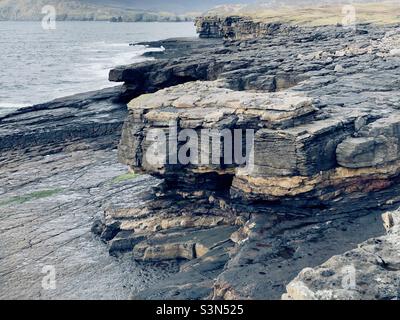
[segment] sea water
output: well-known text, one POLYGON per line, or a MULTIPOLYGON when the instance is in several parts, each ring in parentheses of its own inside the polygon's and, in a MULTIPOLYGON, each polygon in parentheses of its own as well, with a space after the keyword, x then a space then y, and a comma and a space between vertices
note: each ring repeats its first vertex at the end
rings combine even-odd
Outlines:
POLYGON ((119 23, 97 22, 56 22, 56 30, 46 30, 42 28, 42 23, 38 22, 0 22, 0 108, 12 109, 45 102, 68 95, 106 88, 117 84, 108 81, 108 71, 115 66, 130 64, 146 60, 141 55, 150 49, 139 45, 130 46, 131 43, 159 40, 174 37, 195 37, 195 28, 192 22, 170 23, 119 23))

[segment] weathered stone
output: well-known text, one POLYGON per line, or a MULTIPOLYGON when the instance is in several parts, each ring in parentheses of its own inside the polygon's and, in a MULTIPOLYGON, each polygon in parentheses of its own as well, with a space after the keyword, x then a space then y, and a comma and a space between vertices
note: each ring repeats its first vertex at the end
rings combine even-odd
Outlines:
MULTIPOLYGON (((203 37, 231 38, 224 42, 216 40, 211 48, 172 60, 159 60, 136 66, 121 67, 111 73, 111 78, 133 88, 127 95, 135 98, 140 81, 145 83, 151 94, 142 95, 131 101, 119 148, 119 158, 136 172, 146 172, 164 179, 149 202, 121 210, 109 210, 107 222, 120 221, 123 229, 144 232, 148 238, 133 249, 141 260, 148 248, 148 259, 178 258, 193 259, 181 269, 181 279, 163 283, 159 294, 155 290, 145 291, 138 296, 153 298, 161 296, 175 298, 200 297, 193 291, 198 290, 203 298, 227 299, 280 298, 290 278, 306 267, 320 264, 331 256, 353 248, 354 244, 381 233, 382 227, 374 224, 379 213, 374 209, 367 214, 366 208, 391 207, 400 201, 397 184, 400 174, 398 153, 397 106, 400 101, 397 79, 400 74, 397 60, 389 53, 396 47, 397 35, 386 33, 390 28, 367 26, 360 32, 351 32, 342 28, 328 27, 291 29, 278 24, 269 26, 250 22, 246 18, 222 20, 207 18, 197 22, 203 37), (171 164, 149 161, 145 153, 156 140, 146 139, 154 128, 167 136, 174 121, 178 133, 184 130, 251 128, 255 131, 253 146, 254 154, 252 166, 209 164, 171 164), (194 244, 193 240, 177 241, 172 235, 163 245, 154 240, 175 232, 182 235, 194 228, 215 228, 219 225, 232 225, 238 215, 243 220, 241 228, 230 234, 229 260, 225 251, 220 255, 206 246, 194 244), (209 271, 215 267, 216 283, 201 277, 197 286, 190 282, 189 278, 197 279, 199 270, 209 271), (356 231, 368 227, 368 232, 360 234, 356 231)), ((321 278, 335 277, 335 269, 328 268, 321 271, 321 278)), ((165 160, 162 151, 151 159, 165 160)), ((204 148, 200 148, 199 157, 204 153, 204 148)))
MULTIPOLYGON (((203 193, 193 187, 206 180, 210 190, 226 189, 234 199, 274 201, 296 197, 314 198, 311 207, 322 201, 326 203, 342 199, 346 193, 357 198, 367 191, 381 190, 391 187, 398 174, 396 169, 398 136, 396 132, 397 114, 390 114, 391 107, 381 101, 383 113, 374 112, 365 100, 351 98, 365 86, 371 74, 357 71, 358 78, 354 79, 351 63, 355 59, 360 59, 359 63, 368 63, 367 55, 375 55, 380 59, 379 53, 385 52, 396 43, 396 36, 382 32, 380 40, 368 41, 374 31, 351 34, 335 28, 314 30, 302 27, 301 31, 307 34, 312 45, 307 41, 302 44, 294 32, 290 34, 298 54, 297 60, 286 63, 285 59, 274 54, 274 46, 282 46, 287 35, 276 33, 274 39, 267 33, 257 36, 255 40, 240 43, 241 50, 232 49, 229 53, 229 59, 211 50, 208 60, 212 65, 214 82, 190 82, 190 77, 201 80, 210 79, 193 73, 185 82, 189 82, 134 99, 130 104, 130 112, 126 121, 120 146, 120 160, 135 169, 164 177, 167 185, 180 185, 178 193, 203 193), (232 129, 245 127, 255 130, 253 167, 244 169, 239 166, 204 165, 200 166, 154 165, 146 160, 146 150, 154 141, 145 141, 151 129, 161 129, 168 136, 168 127, 172 120, 177 122, 179 130, 194 129, 198 132, 204 128, 232 129), (339 41, 344 36, 358 38, 355 45, 344 45, 339 41), (343 76, 338 79, 333 69, 339 62, 343 67, 343 76), (218 173, 215 177, 225 177, 224 184, 217 184, 210 172, 218 173), (347 98, 345 106, 338 101, 339 94, 347 98), (364 169, 359 171, 345 170, 341 168, 364 169), (377 167, 376 174, 368 168, 377 167), (334 42, 329 35, 335 33, 334 42), (263 49, 265 54, 257 55, 263 49), (316 46, 321 50, 311 50, 316 46)), ((186 75, 202 66, 204 55, 199 59, 188 59, 184 57, 172 63, 186 75)), ((381 77, 380 84, 388 91, 393 83, 387 75, 381 77)), ((224 48, 236 47, 240 42, 224 42, 224 48)), ((157 159, 163 162, 165 158, 161 152, 157 159)), ((152 72, 144 71, 137 69, 147 77, 152 72)), ((379 63, 372 67, 377 70, 383 66, 379 63)), ((214 18, 205 18, 205 23, 212 22, 214 18)), ((240 22, 233 29, 240 30, 240 22)), ((282 54, 291 54, 290 48, 282 54)), ((132 81, 122 77, 120 81, 132 81)), ((220 31, 228 36, 229 31, 220 31)))
MULTIPOLYGON (((116 150, 117 132, 108 136, 69 141, 59 140, 54 144, 41 143, 41 135, 37 135, 38 140, 26 149, 17 144, 14 150, 1 151, 0 190, 0 210, 2 217, 0 224, 1 243, 0 254, 1 259, 0 274, 0 299, 34 300, 105 299, 129 299, 132 291, 142 290, 176 273, 180 268, 173 263, 167 264, 162 268, 151 264, 144 266, 133 263, 129 256, 110 257, 103 243, 91 234, 91 227, 94 221, 99 221, 95 225, 99 227, 97 233, 103 230, 100 216, 109 201, 123 203, 129 194, 140 202, 140 193, 156 185, 157 180, 149 176, 138 176, 134 179, 119 181, 118 177, 126 175, 126 166, 118 163, 116 150), (45 290, 42 286, 44 266, 55 266, 57 286, 55 290, 45 290)), ((51 111, 47 111, 48 118, 40 126, 51 126, 51 111)), ((26 124, 25 132, 29 133, 34 128, 26 124)), ((34 119, 36 111, 30 111, 27 116, 34 119)), ((79 123, 70 119, 77 128, 79 123)), ((54 122, 60 121, 54 116, 54 122)), ((51 129, 45 134, 51 135, 51 129)))
POLYGON ((159 232, 154 236, 150 237, 134 246, 133 252, 136 260, 151 261, 169 260, 182 259, 191 260, 205 255, 210 250, 221 243, 229 241, 230 236, 236 229, 235 227, 225 226, 223 227, 217 227, 209 229, 186 229, 180 232, 173 231, 165 233, 159 232))
POLYGON ((256 22, 249 17, 234 16, 222 17, 213 16, 209 17, 199 17, 194 21, 200 38, 218 38, 241 39, 252 39, 269 35, 288 32, 296 28, 290 25, 286 25, 276 22, 268 23, 260 22, 262 21, 256 22))
POLYGON ((2 116, 0 114, 0 149, 2 152, 27 148, 38 147, 46 145, 54 145, 54 149, 68 145, 70 141, 76 140, 78 145, 80 140, 109 136, 113 144, 118 140, 126 113, 126 106, 118 100, 120 88, 116 88, 106 89, 96 92, 85 93, 55 100, 47 103, 19 109, 2 116))
POLYGON ((388 231, 396 226, 398 226, 400 223, 400 212, 398 211, 394 211, 390 212, 387 212, 382 215, 382 219, 384 223, 384 228, 385 226, 386 231, 388 231))
POLYGON ((340 144, 337 149, 337 158, 340 165, 345 167, 352 168, 372 167, 386 164, 399 159, 400 157, 400 139, 399 135, 400 129, 400 115, 392 115, 388 117, 380 119, 362 128, 358 133, 358 137, 354 138, 348 138, 340 144))
POLYGON ((352 250, 340 255, 333 257, 323 264, 315 268, 307 268, 301 271, 297 277, 287 286, 287 292, 282 299, 308 300, 398 300, 400 296, 400 252, 399 239, 400 235, 398 225, 393 222, 398 220, 398 212, 390 212, 383 215, 385 226, 388 230, 387 236, 371 239, 359 245, 357 249, 352 250))
POLYGON ((125 231, 121 231, 110 241, 109 246, 109 251, 110 255, 117 255, 120 253, 129 252, 133 250, 134 246, 145 239, 145 235, 137 235, 133 232, 125 231))

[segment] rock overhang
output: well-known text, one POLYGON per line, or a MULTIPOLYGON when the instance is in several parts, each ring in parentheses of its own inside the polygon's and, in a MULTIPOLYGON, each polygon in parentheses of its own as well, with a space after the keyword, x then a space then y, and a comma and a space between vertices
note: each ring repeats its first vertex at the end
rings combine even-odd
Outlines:
MULTIPOLYGON (((131 162, 132 156, 126 156, 127 145, 121 140, 120 158, 133 169, 161 176, 178 189, 207 189, 207 184, 199 184, 202 175, 215 173, 214 178, 219 179, 224 176, 229 176, 233 185, 223 185, 230 190, 232 198, 275 200, 305 195, 325 200, 331 200, 343 192, 329 190, 341 186, 345 192, 351 190, 351 185, 358 181, 370 181, 376 188, 388 186, 390 184, 376 184, 376 180, 384 180, 389 172, 394 177, 398 172, 392 167, 386 169, 354 170, 354 165, 340 166, 337 159, 345 158, 349 148, 343 148, 348 142, 357 131, 356 123, 360 118, 360 114, 349 117, 337 113, 331 117, 319 117, 320 109, 314 105, 314 99, 298 92, 289 90, 276 93, 236 91, 219 87, 219 82, 201 82, 197 81, 167 88, 150 95, 140 96, 129 103, 129 124, 137 129, 127 140, 137 149, 129 149, 128 154, 132 152, 141 155, 141 159, 135 158, 135 162, 131 162), (170 165, 166 163, 156 167, 149 166, 144 159, 149 144, 145 143, 145 136, 150 130, 159 129, 168 136, 171 123, 175 128, 177 136, 181 130, 191 129, 199 134, 204 129, 233 130, 237 128, 254 129, 254 138, 252 142, 252 167, 192 163, 170 165), (185 176, 189 184, 185 187, 185 176)), ((367 131, 365 125, 360 132, 367 131)), ((386 127, 390 124, 381 121, 386 127)), ((216 190, 214 186, 208 189, 216 190)), ((199 153, 203 152, 200 146, 199 153)))
MULTIPOLYGON (((364 107, 356 100, 348 105, 334 104, 335 89, 324 96, 316 96, 319 92, 313 90, 315 79, 319 79, 324 73, 308 77, 304 74, 303 81, 293 83, 293 87, 275 92, 271 90, 235 89, 223 73, 220 79, 212 81, 193 81, 163 89, 154 93, 140 96, 129 103, 129 121, 137 130, 132 135, 138 138, 133 145, 142 157, 146 152, 145 137, 149 130, 157 128, 163 130, 168 137, 167 128, 174 122, 178 135, 181 130, 189 129, 199 132, 203 129, 217 129, 221 130, 250 129, 254 130, 251 172, 241 166, 207 165, 189 164, 174 166, 160 166, 156 168, 141 166, 145 162, 135 157, 126 155, 129 151, 123 140, 120 145, 120 157, 122 161, 136 169, 155 174, 166 179, 178 179, 177 170, 183 175, 197 176, 215 171, 219 176, 228 175, 233 176, 231 193, 236 197, 242 197, 246 190, 263 189, 259 181, 265 181, 264 189, 248 197, 254 199, 257 195, 268 194, 272 181, 280 191, 269 196, 275 200, 277 194, 288 197, 312 191, 320 198, 324 198, 316 185, 321 183, 319 175, 331 181, 331 188, 337 187, 340 168, 353 169, 377 167, 378 174, 372 179, 370 173, 364 177, 356 169, 352 178, 348 175, 342 185, 345 190, 352 181, 370 181, 375 187, 392 185, 389 183, 376 183, 386 179, 380 167, 390 166, 387 172, 391 171, 394 162, 399 159, 397 150, 398 140, 396 131, 397 115, 390 115, 385 104, 382 111, 371 112, 372 107, 368 105, 364 107), (286 194, 278 185, 288 183, 287 177, 299 177, 302 181, 310 180, 301 192, 296 192, 296 183, 291 187, 287 186, 286 194), (320 103, 331 98, 330 105, 320 103), (250 180, 258 182, 251 186, 250 180), (246 189, 244 182, 249 184, 246 189)), ((363 55, 373 52, 371 48, 353 49, 333 54, 340 57, 363 55)), ((352 92, 343 85, 342 89, 344 96, 352 92)), ((326 81, 325 86, 335 86, 337 81, 326 81)), ((287 83, 291 77, 286 74, 287 83)), ((180 184, 185 180, 180 176, 180 184)), ((309 59, 322 59, 316 56, 309 59)), ((381 46, 375 44, 375 50, 381 46)), ((278 74, 274 74, 274 82, 278 74)), ((136 139, 126 139, 131 142, 136 139)))
MULTIPOLYGON (((326 27, 297 30, 288 34, 278 32, 255 39, 229 40, 201 53, 173 60, 153 61, 138 67, 140 78, 132 78, 121 72, 119 81, 125 81, 129 98, 136 96, 138 86, 147 86, 149 95, 143 95, 131 101, 119 148, 119 159, 136 171, 148 173, 163 179, 144 203, 125 203, 128 209, 114 208, 107 211, 106 229, 117 222, 121 231, 112 241, 111 250, 118 248, 134 252, 138 260, 186 258, 193 261, 183 264, 178 283, 204 269, 215 267, 207 259, 215 259, 220 274, 216 282, 201 282, 202 289, 214 286, 214 298, 269 297, 274 288, 295 275, 305 266, 319 264, 321 255, 327 258, 340 252, 342 246, 325 242, 324 238, 340 242, 347 248, 377 234, 372 214, 359 225, 353 221, 363 221, 363 214, 394 206, 400 201, 399 193, 400 162, 397 155, 397 116, 400 99, 395 80, 400 74, 398 57, 391 54, 397 35, 384 35, 389 28, 362 26, 369 31, 352 33, 336 27, 326 27), (223 162, 202 165, 197 163, 155 164, 146 160, 146 151, 157 139, 145 139, 154 128, 167 138, 171 133, 175 137, 187 129, 198 133, 205 129, 229 130, 240 129, 254 129, 252 168, 223 162), (194 240, 203 232, 211 236, 219 232, 220 227, 228 232, 210 247, 194 240), (356 230, 368 225, 369 235, 358 234, 356 230)), ((223 152, 224 144, 216 149, 223 152)))

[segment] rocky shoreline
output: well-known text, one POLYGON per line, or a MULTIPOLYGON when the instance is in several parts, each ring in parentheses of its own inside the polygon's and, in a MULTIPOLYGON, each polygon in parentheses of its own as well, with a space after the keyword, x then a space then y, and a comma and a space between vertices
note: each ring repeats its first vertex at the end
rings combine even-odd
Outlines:
POLYGON ((146 176, 133 177, 127 174, 126 166, 118 163, 116 150, 124 118, 127 113, 125 104, 118 102, 119 87, 60 99, 48 103, 14 111, 0 118, 1 163, 0 210, 2 218, 0 225, 1 242, 0 247, 0 299, 129 299, 133 291, 146 288, 159 280, 176 272, 178 266, 172 262, 141 266, 127 257, 110 257, 103 244, 91 234, 91 226, 110 201, 121 201, 127 195, 134 196, 145 192, 158 183, 156 179, 146 176), (48 268, 55 268, 55 288, 47 289, 43 285, 48 268))
MULTIPOLYGON (((66 211, 72 196, 65 185, 82 185, 82 189, 72 192, 81 212, 77 219, 86 219, 84 233, 87 237, 88 227, 108 245, 113 271, 103 271, 118 279, 122 264, 114 259, 127 259, 151 268, 156 264, 179 260, 179 265, 172 264, 162 277, 137 286, 130 284, 132 297, 136 299, 277 299, 321 299, 327 296, 319 293, 331 290, 328 297, 356 299, 392 299, 400 297, 393 274, 386 277, 389 286, 377 285, 367 292, 362 285, 340 294, 332 289, 332 282, 338 281, 340 267, 354 264, 363 282, 368 282, 368 277, 385 274, 388 265, 397 273, 399 251, 394 230, 379 240, 367 240, 384 235, 381 214, 399 207, 400 152, 399 109, 400 38, 398 26, 361 25, 356 31, 333 26, 315 28, 287 26, 278 24, 256 25, 247 19, 232 17, 224 20, 211 18, 198 19, 196 23, 202 39, 172 39, 146 44, 167 49, 154 60, 117 68, 110 72, 110 80, 124 83, 122 87, 77 96, 26 109, 0 117, 1 164, 5 171, 1 176, 0 208, 11 220, 2 223, 1 229, 10 244, 15 240, 15 228, 26 230, 16 210, 40 213, 37 204, 49 205, 58 199, 58 215, 66 211), (153 128, 168 133, 171 120, 177 123, 178 132, 187 129, 254 129, 254 157, 252 171, 235 164, 189 165, 153 165, 144 157, 149 146, 144 138, 153 128), (389 253, 395 260, 374 266, 374 273, 364 262, 365 256, 357 253, 357 244, 365 242, 376 256, 389 253), (130 174, 122 171, 125 166, 117 164, 117 145, 118 161, 128 166, 130 174), (44 188, 47 194, 33 193, 44 188), (23 186, 30 189, 21 194, 23 186), (48 182, 53 181, 50 193, 48 182)), ((12 267, 6 262, 2 275, 11 286, 19 273, 7 273, 12 267)), ((35 253, 35 236, 25 236, 27 257, 35 253)), ((4 248, 0 259, 10 263, 19 252, 4 248)), ((46 233, 38 227, 39 236, 46 233)))

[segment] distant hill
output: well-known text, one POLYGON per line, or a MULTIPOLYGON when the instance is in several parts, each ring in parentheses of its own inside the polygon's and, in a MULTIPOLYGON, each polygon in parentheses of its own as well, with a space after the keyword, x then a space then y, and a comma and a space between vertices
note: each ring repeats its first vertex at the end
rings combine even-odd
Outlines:
MULTIPOLYGON (((349 3, 349 0, 0 0, 0 20, 40 20, 44 16, 41 12, 43 6, 48 5, 52 5, 57 9, 57 20, 68 20, 145 21, 185 21, 190 20, 196 16, 207 13, 212 14, 221 14, 225 15, 253 13, 257 14, 271 10, 275 12, 279 7, 291 5, 314 7, 328 4, 349 3)), ((351 2, 372 2, 375 0, 354 0, 351 2)))
POLYGON ((382 2, 382 0, 81 0, 81 2, 95 4, 99 4, 109 6, 113 6, 144 10, 149 10, 154 12, 165 11, 181 14, 189 12, 204 12, 216 6, 225 5, 235 8, 235 5, 248 5, 256 7, 258 6, 266 8, 275 8, 281 6, 295 5, 298 6, 318 6, 330 4, 349 4, 355 2, 382 2))
POLYGON ((122 1, 119 5, 116 0, 112 5, 107 3, 112 1, 76 0, 0 0, 0 20, 14 20, 18 21, 39 20, 43 19, 42 8, 47 5, 51 5, 56 8, 57 16, 57 20, 73 20, 96 21, 124 21, 128 22, 133 21, 187 21, 192 19, 193 17, 189 15, 180 15, 168 12, 160 11, 153 11, 141 9, 135 9, 131 7, 124 7, 122 1))
POLYGON ((188 12, 198 12, 199 14, 210 9, 215 6, 223 4, 231 4, 246 3, 244 4, 260 2, 256 0, 81 0, 81 2, 95 4, 100 4, 105 6, 109 6, 129 8, 139 10, 147 10, 155 12, 165 11, 170 12, 177 14, 185 14, 188 12))
POLYGON ((354 23, 366 23, 389 24, 400 23, 400 5, 398 0, 386 1, 362 0, 356 0, 351 2, 344 0, 300 0, 293 4, 292 0, 282 0, 273 2, 261 1, 257 3, 237 5, 221 5, 213 8, 204 13, 204 15, 213 16, 227 16, 231 15, 248 16, 253 18, 253 20, 268 22, 281 22, 302 25, 310 25, 312 26, 342 24, 347 15, 352 14, 349 8, 344 6, 352 5, 354 8, 354 23))

